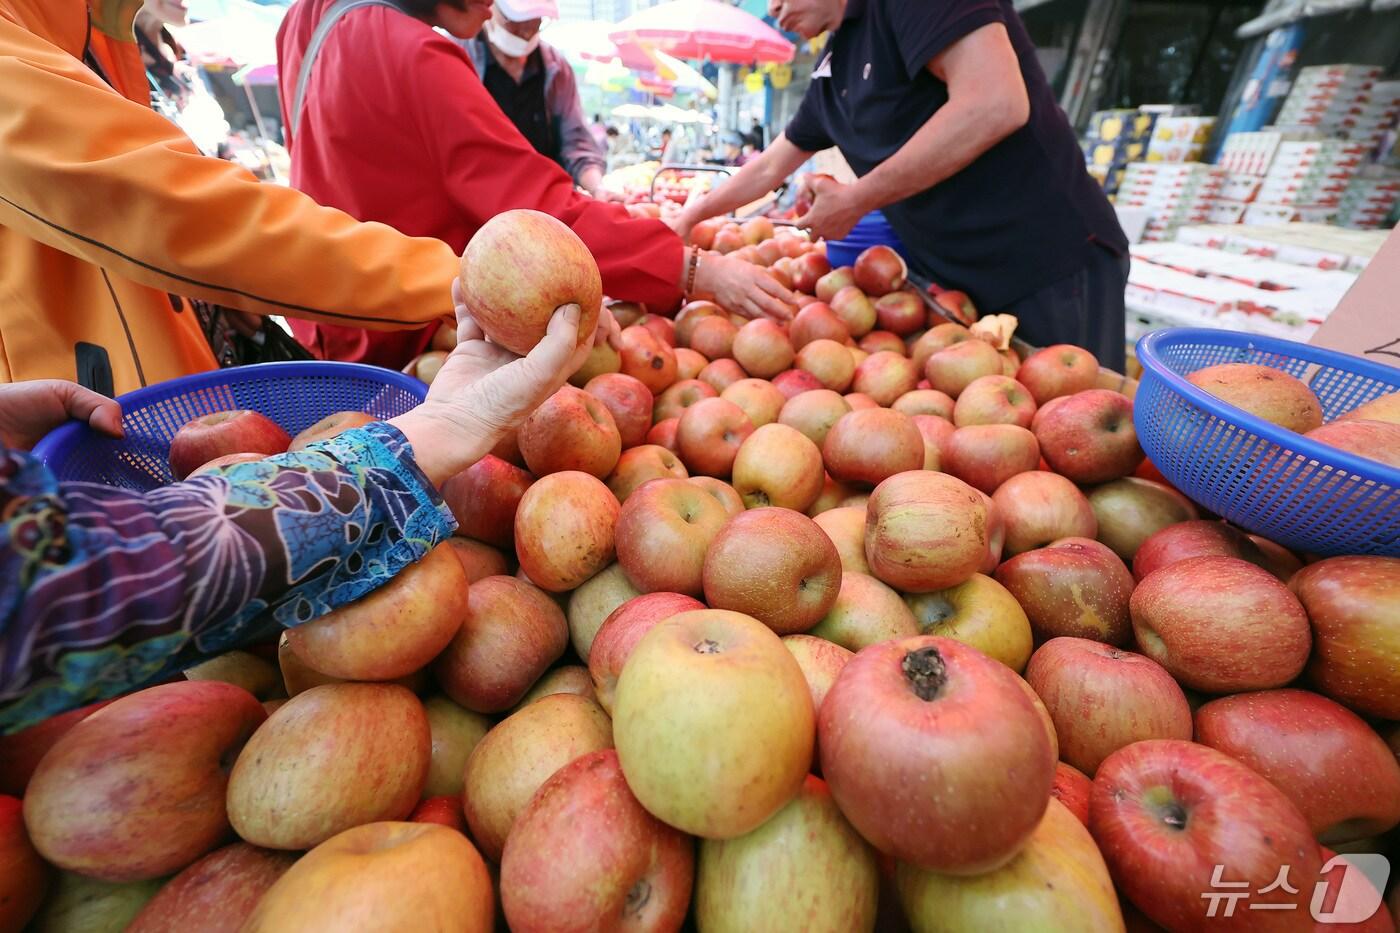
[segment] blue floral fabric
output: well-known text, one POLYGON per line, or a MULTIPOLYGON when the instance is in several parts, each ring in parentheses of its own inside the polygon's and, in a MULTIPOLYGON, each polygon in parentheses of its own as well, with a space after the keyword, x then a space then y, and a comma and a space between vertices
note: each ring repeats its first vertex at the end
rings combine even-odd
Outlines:
POLYGON ((376 589, 453 532, 456 523, 435 490, 412 463, 410 445, 396 428, 378 422, 296 452, 236 465, 146 494, 87 483, 60 483, 32 456, 0 447, 0 732, 13 732, 58 713, 167 679, 201 660, 321 616, 376 589))

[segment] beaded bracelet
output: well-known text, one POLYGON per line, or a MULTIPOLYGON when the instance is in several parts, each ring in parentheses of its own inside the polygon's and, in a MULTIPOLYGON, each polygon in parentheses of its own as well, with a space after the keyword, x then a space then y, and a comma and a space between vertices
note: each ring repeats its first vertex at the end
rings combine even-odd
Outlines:
POLYGON ((690 253, 684 294, 687 298, 693 294, 700 259, 699 250, 695 245, 688 248, 690 253))

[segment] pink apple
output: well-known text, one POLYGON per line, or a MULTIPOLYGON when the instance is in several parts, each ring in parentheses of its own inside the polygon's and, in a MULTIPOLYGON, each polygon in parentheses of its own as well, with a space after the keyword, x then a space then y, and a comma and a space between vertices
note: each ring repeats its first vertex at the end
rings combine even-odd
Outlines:
POLYGON ((1097 522, 1088 500, 1072 482, 1057 474, 1041 471, 1019 473, 1005 481, 992 495, 997 512, 1005 526, 1005 553, 1011 556, 1046 545, 1061 538, 1074 537, 1093 538, 1097 532, 1097 522))
POLYGON ((1059 399, 1036 414, 1032 427, 1047 461, 1055 471, 1081 484, 1101 483, 1130 475, 1144 459, 1133 424, 1133 402, 1121 393, 1104 389, 1091 389, 1059 399))
POLYGON ((1098 361, 1089 351, 1067 344, 1061 344, 1044 348, 1032 354, 1020 365, 1015 378, 1028 388, 1038 405, 1043 405, 1051 399, 1094 388, 1098 377, 1098 361))
POLYGON ((171 440, 169 454, 171 471, 177 479, 183 479, 197 468, 219 457, 237 453, 251 453, 270 455, 287 452, 292 438, 276 423, 256 411, 243 409, 217 412, 195 418, 182 426, 171 440))

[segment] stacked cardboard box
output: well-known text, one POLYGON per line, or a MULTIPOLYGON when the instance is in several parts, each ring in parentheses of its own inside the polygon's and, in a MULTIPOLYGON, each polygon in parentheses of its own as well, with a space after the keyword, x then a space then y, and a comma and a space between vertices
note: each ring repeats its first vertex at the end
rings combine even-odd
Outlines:
POLYGON ((1377 229, 1387 224, 1400 198, 1400 170, 1375 166, 1364 170, 1353 177, 1337 206, 1336 221, 1339 225, 1356 229, 1377 229))
POLYGON ((1214 117, 1202 116, 1164 116, 1156 120, 1146 155, 1146 161, 1154 163, 1159 162, 1176 163, 1195 162, 1202 159, 1216 121, 1214 117))
POLYGON ((1127 164, 1145 159, 1147 149, 1158 114, 1134 109, 1099 111, 1092 116, 1083 144, 1088 171, 1110 195, 1117 191, 1127 164))
POLYGON ((1180 163, 1133 163, 1127 166, 1115 203, 1121 207, 1147 210, 1150 214, 1142 239, 1148 241, 1168 240, 1173 237, 1177 229, 1184 225, 1210 222, 1212 209, 1226 180, 1227 173, 1219 167, 1197 162, 1180 163))
POLYGON ((1378 67, 1350 64, 1304 67, 1296 80, 1275 122, 1281 126, 1312 126, 1330 136, 1360 125, 1371 101, 1371 91, 1382 70, 1378 67))

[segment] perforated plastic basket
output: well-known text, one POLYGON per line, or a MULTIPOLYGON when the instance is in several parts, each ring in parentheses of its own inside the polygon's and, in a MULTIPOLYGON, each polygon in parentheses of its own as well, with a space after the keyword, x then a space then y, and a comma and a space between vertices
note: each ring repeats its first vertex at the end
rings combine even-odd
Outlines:
POLYGON ((1135 427, 1144 450, 1165 476, 1191 498, 1235 524, 1297 550, 1326 555, 1365 554, 1400 556, 1400 470, 1317 442, 1246 413, 1185 381, 1196 370, 1223 363, 1253 363, 1280 369, 1306 382, 1317 396, 1328 421, 1369 400, 1400 389, 1400 370, 1348 355, 1285 340, 1211 329, 1181 328, 1151 333, 1136 344, 1143 374, 1135 400, 1135 427))
POLYGON ((292 436, 326 416, 340 411, 357 410, 385 419, 402 414, 419 404, 426 395, 427 385, 407 375, 367 365, 330 362, 283 362, 217 370, 171 380, 120 396, 126 438, 120 441, 104 437, 75 421, 47 435, 34 451, 61 480, 94 482, 145 491, 173 482, 168 463, 169 445, 178 429, 198 416, 231 409, 252 409, 272 419, 292 436))

